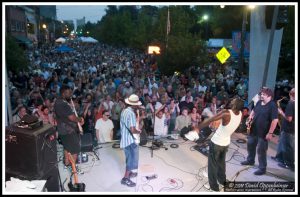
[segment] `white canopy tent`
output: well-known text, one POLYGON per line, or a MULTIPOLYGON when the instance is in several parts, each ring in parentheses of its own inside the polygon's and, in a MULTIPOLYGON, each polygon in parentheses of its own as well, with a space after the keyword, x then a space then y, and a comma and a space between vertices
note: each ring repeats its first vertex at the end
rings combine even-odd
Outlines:
POLYGON ((62 37, 59 38, 54 41, 60 43, 65 43, 66 41, 66 39, 62 37))
POLYGON ((80 39, 82 42, 93 43, 97 43, 99 42, 95 39, 91 37, 80 37, 80 39))

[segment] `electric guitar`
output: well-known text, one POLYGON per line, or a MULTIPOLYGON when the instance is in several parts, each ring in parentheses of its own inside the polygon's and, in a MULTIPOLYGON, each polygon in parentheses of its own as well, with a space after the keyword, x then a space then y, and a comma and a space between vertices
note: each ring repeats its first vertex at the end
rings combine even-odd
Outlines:
POLYGON ((70 181, 68 185, 69 188, 71 192, 85 192, 85 184, 83 183, 78 183, 78 176, 75 164, 75 162, 71 154, 72 153, 68 153, 68 158, 72 166, 72 175, 74 175, 74 184, 72 184, 72 178, 70 181))
POLYGON ((250 120, 249 116, 246 121, 247 129, 247 135, 250 135, 251 128, 253 120, 253 119, 250 120))

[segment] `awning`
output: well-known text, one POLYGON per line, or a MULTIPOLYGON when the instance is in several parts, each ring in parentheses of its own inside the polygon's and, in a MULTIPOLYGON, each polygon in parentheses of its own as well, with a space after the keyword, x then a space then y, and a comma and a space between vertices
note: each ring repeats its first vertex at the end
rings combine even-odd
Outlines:
POLYGON ((30 44, 28 45, 32 44, 32 41, 26 37, 17 35, 18 36, 14 36, 16 39, 18 43, 21 43, 30 44))

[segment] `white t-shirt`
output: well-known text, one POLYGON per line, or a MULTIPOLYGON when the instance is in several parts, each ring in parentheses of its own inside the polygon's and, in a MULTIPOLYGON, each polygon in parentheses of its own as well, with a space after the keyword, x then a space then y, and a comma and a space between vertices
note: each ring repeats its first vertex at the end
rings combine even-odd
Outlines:
POLYGON ((109 119, 106 121, 105 121, 101 118, 102 119, 98 119, 95 126, 96 132, 98 132, 99 136, 99 143, 111 142, 109 141, 113 140, 111 138, 111 134, 113 127, 114 129, 113 122, 109 119))
POLYGON ((168 132, 168 128, 165 124, 165 120, 166 118, 164 113, 162 117, 163 118, 158 118, 156 115, 155 117, 154 130, 154 134, 157 135, 162 136, 166 136, 168 132))
POLYGON ((203 111, 201 115, 205 117, 210 118, 214 116, 213 112, 210 110, 210 107, 206 107, 203 111))

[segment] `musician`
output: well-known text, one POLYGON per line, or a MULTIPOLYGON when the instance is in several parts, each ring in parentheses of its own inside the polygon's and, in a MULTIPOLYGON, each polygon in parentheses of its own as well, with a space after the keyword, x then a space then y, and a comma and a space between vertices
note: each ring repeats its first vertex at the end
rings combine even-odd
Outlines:
POLYGON ((278 110, 279 114, 283 117, 281 129, 282 149, 283 162, 278 163, 279 166, 284 168, 288 168, 294 171, 294 164, 295 144, 295 88, 291 89, 289 93, 290 99, 286 108, 285 113, 280 107, 278 110))
POLYGON ((71 101, 72 92, 71 88, 69 86, 63 85, 60 89, 60 91, 61 97, 56 100, 54 106, 54 110, 56 117, 58 133, 60 137, 62 144, 64 147, 64 163, 67 167, 70 163, 68 159, 68 153, 69 151, 72 155, 74 160, 76 162, 78 153, 80 152, 79 133, 78 122, 81 125, 85 124, 84 123, 84 119, 76 116, 73 110, 73 108, 69 103, 70 99, 71 101))
POLYGON ((259 163, 258 170, 253 173, 256 175, 262 175, 266 173, 267 161, 267 156, 268 142, 272 137, 278 121, 278 109, 276 103, 272 100, 273 96, 273 91, 267 87, 263 87, 260 92, 260 101, 258 101, 254 108, 251 112, 249 118, 252 124, 248 138, 247 145, 248 156, 246 161, 241 162, 242 165, 254 165, 255 161, 256 148, 257 146, 258 161, 259 163))
POLYGON ((242 116, 241 110, 242 110, 244 104, 243 100, 239 99, 240 98, 236 98, 231 101, 230 106, 231 109, 224 109, 216 115, 201 122, 199 126, 199 130, 201 130, 209 125, 211 122, 221 120, 221 123, 212 137, 209 148, 208 165, 208 176, 210 188, 215 191, 219 191, 219 187, 218 182, 220 185, 224 185, 226 181, 226 167, 225 162, 226 154, 228 147, 230 143, 230 138, 232 134, 240 124, 242 116))
POLYGON ((133 170, 137 170, 138 168, 139 155, 138 142, 139 135, 141 132, 141 130, 137 129, 137 121, 138 123, 137 117, 135 113, 135 110, 142 104, 137 95, 133 94, 124 100, 127 105, 126 108, 122 111, 121 116, 120 122, 121 134, 120 149, 121 147, 124 151, 126 160, 126 168, 124 176, 121 181, 121 184, 126 185, 129 187, 135 187, 136 185, 137 184, 129 179, 137 176, 137 172, 133 172, 133 170))

